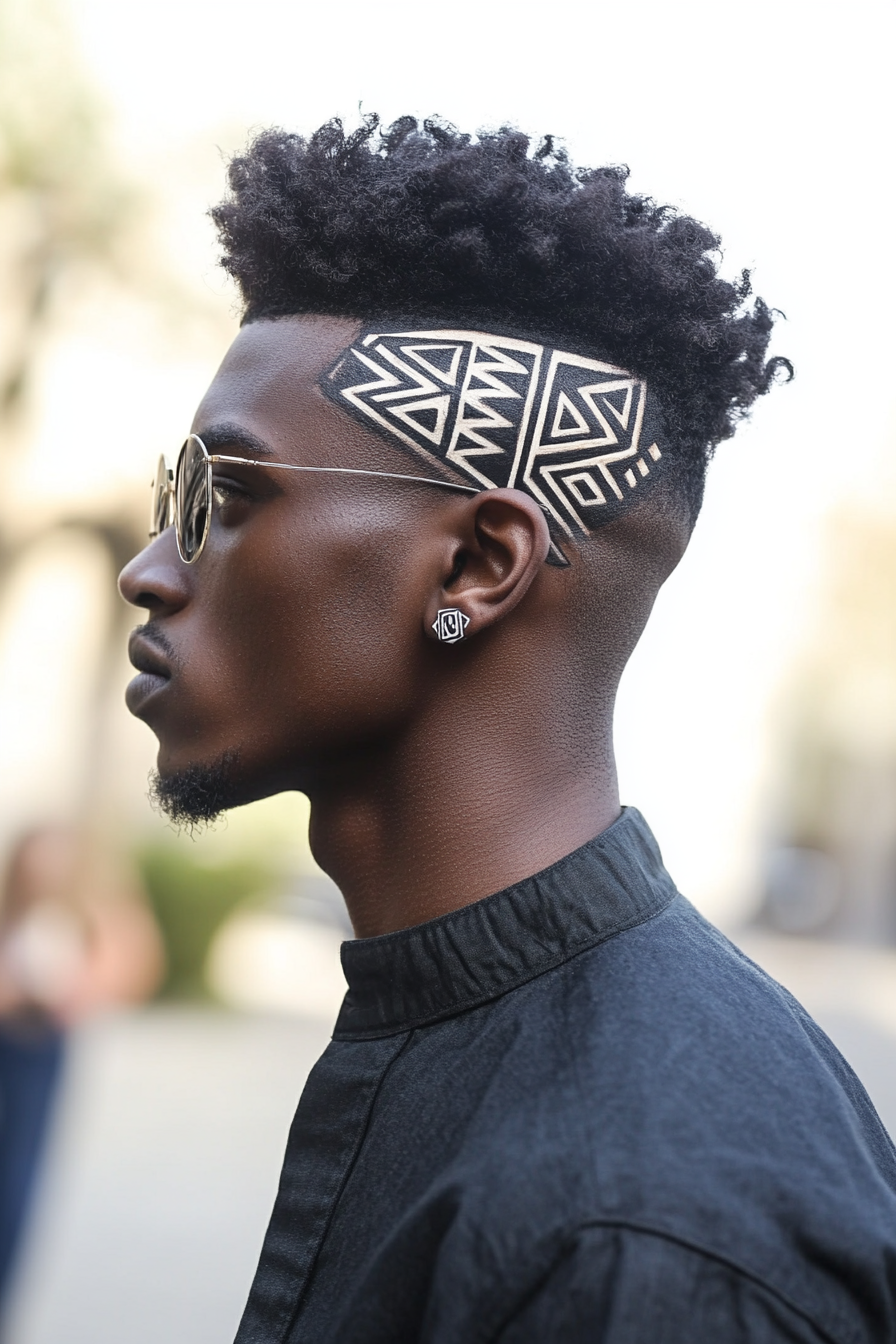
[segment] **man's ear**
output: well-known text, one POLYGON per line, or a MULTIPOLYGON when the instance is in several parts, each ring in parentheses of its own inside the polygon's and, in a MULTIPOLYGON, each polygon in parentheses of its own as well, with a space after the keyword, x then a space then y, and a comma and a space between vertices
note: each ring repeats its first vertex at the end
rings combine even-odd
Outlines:
POLYGON ((433 639, 446 638, 444 631, 440 633, 439 612, 454 609, 462 614, 449 628, 461 630, 450 641, 476 634, 509 614, 525 595, 547 557, 551 539, 543 512, 529 495, 514 489, 493 489, 472 497, 453 515, 450 540, 441 584, 431 595, 424 614, 425 634, 433 639))

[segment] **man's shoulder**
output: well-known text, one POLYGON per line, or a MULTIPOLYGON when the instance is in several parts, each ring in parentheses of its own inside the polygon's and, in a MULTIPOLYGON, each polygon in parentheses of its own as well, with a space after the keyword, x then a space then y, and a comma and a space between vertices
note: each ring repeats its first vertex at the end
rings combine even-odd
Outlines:
POLYGON ((570 959, 533 984, 531 1003, 520 1001, 517 1012, 539 1016, 556 1033, 543 1063, 558 1069, 573 1068, 588 1089, 592 1103, 598 1094, 610 1115, 623 1100, 628 1114, 637 1113, 660 1127, 687 1114, 699 1131, 750 1127, 755 1111, 796 1119, 804 1113, 819 1117, 827 1141, 838 1127, 864 1134, 896 1175, 894 1151, 859 1080, 827 1036, 796 999, 699 914, 685 898, 677 895, 671 904, 650 919, 570 959))
POLYGON ((867 1188, 869 1200, 876 1193, 896 1215, 896 1152, 861 1084, 833 1044, 798 1002, 701 916, 681 897, 653 918, 567 961, 518 994, 506 1010, 526 1023, 521 1048, 507 1064, 529 1078, 524 1112, 553 1117, 555 1135, 568 1134, 570 1161, 590 1153, 603 1183, 620 1184, 614 1206, 621 1206, 624 1191, 655 1202, 664 1189, 677 1207, 683 1182, 692 1204, 702 1188, 707 1200, 718 1199, 720 1190, 737 1191, 744 1203, 773 1180, 816 1201, 829 1192, 867 1188))
POLYGON ((793 998, 697 914, 683 898, 677 898, 662 914, 566 962, 514 994, 496 1009, 498 1019, 517 1022, 514 1043, 497 1063, 493 1085, 506 1105, 466 1152, 477 1174, 471 1184, 484 1226, 562 1237, 573 1226, 628 1228, 636 1236, 658 1237, 724 1263, 795 1304, 823 1303, 826 1320, 847 1320, 858 1284, 865 1296, 881 1295, 880 1258, 896 1255, 896 1156, 864 1090, 829 1040, 793 998))

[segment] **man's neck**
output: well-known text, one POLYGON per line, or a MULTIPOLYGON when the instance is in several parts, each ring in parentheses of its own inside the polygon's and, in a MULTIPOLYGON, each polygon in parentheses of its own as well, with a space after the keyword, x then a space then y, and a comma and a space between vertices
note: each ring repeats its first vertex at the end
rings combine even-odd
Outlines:
POLYGON ((414 733, 388 754, 375 753, 311 791, 311 841, 314 856, 342 889, 356 935, 365 938, 418 924, 471 903, 547 867, 612 824, 620 809, 610 730, 592 732, 586 751, 580 741, 574 754, 564 747, 562 733, 544 725, 540 733, 520 719, 490 722, 486 719, 447 729, 447 724, 417 725, 414 733))

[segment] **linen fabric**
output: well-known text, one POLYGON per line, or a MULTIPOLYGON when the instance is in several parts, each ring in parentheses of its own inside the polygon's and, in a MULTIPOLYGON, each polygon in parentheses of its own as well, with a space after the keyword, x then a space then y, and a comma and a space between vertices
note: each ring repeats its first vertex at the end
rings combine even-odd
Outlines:
POLYGON ((791 996, 746 958, 677 893, 643 817, 629 808, 609 830, 544 871, 482 901, 420 926, 343 946, 348 989, 331 1043, 308 1079, 289 1137, 281 1185, 236 1344, 683 1344, 792 1341, 796 1344, 882 1344, 896 1340, 896 1153, 862 1086, 828 1039, 791 996))

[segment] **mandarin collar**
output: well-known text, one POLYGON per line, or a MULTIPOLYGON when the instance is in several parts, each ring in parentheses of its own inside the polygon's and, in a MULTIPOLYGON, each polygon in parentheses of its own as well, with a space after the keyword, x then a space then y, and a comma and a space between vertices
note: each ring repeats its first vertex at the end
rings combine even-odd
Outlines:
POLYGON ((389 934, 343 943, 341 963, 349 986, 334 1031, 334 1040, 363 1040, 393 1035, 432 1023, 493 1000, 597 944, 658 914, 677 895, 649 826, 637 810, 629 806, 607 830, 542 871, 495 894, 430 921, 389 934))

